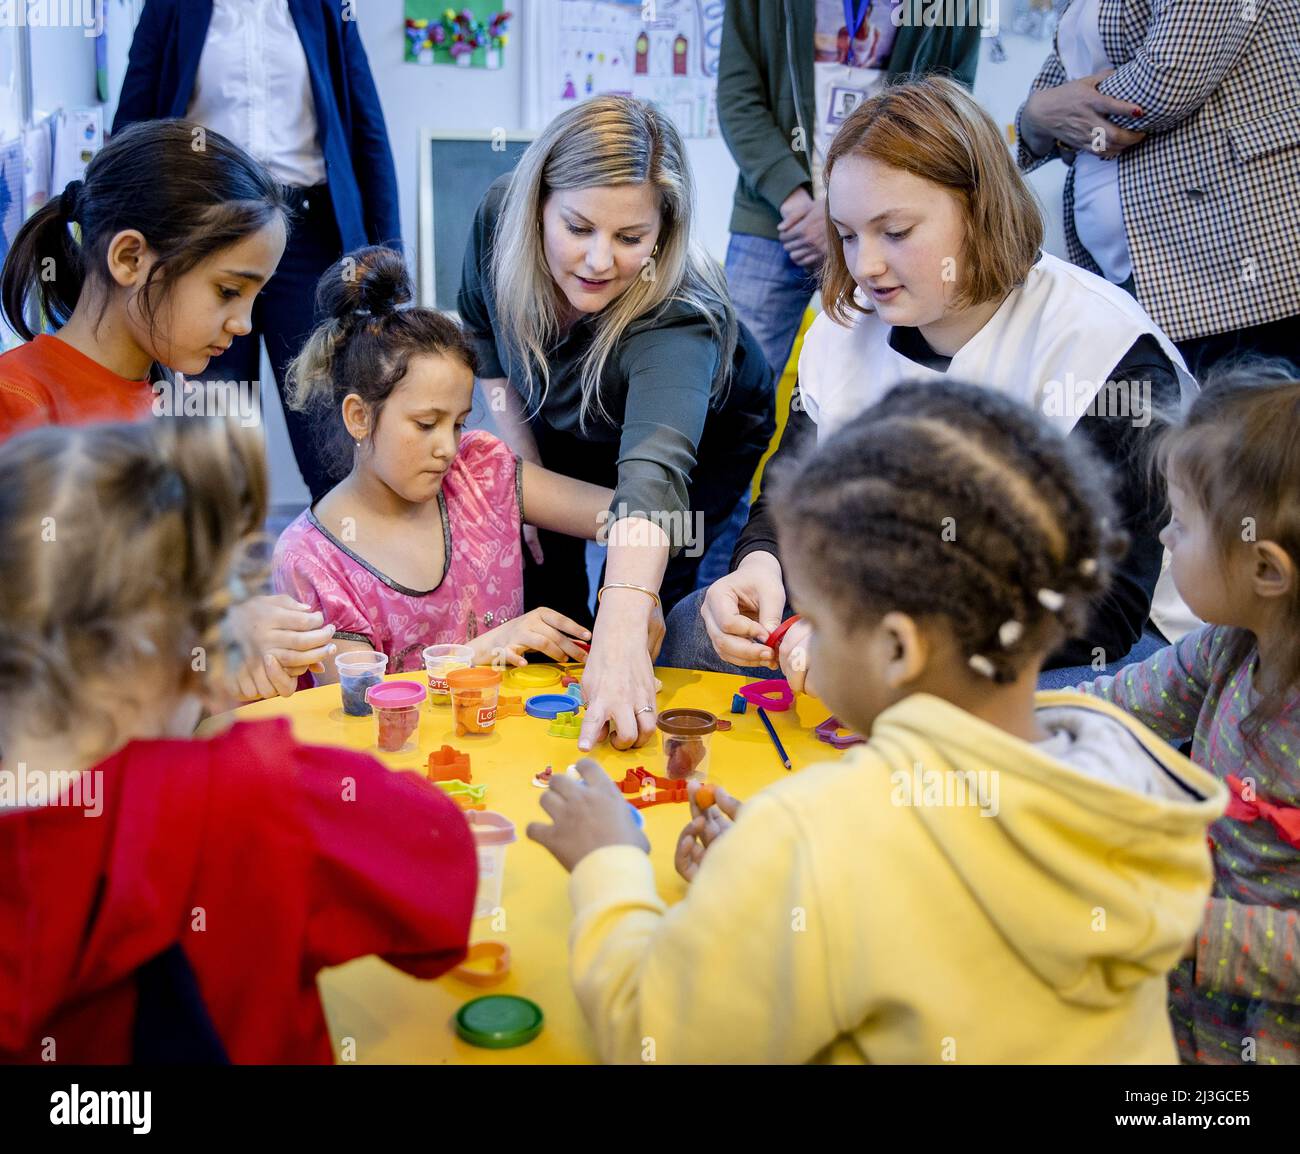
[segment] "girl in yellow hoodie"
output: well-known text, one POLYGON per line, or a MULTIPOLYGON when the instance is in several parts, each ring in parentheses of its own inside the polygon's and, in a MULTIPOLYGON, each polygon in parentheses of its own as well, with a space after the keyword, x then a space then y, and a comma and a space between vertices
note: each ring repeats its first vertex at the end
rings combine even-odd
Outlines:
POLYGON ((1212 877, 1205 830, 1225 807, 1224 787, 1114 707, 1073 693, 1034 694, 1038 670, 1050 650, 1081 630, 1126 543, 1113 527, 1105 473, 1027 409, 986 389, 947 383, 902 386, 829 439, 780 486, 778 525, 793 598, 812 628, 808 658, 817 694, 869 742, 761 792, 742 807, 724 792, 683 831, 677 866, 693 882, 685 900, 670 909, 657 895, 645 842, 620 793, 593 761, 579 763, 586 788, 560 777, 541 801, 553 824, 535 823, 527 831, 571 871, 573 981, 603 1057, 618 1062, 1174 1062, 1177 1058, 1166 1011, 1165 976, 1197 927, 1212 877))

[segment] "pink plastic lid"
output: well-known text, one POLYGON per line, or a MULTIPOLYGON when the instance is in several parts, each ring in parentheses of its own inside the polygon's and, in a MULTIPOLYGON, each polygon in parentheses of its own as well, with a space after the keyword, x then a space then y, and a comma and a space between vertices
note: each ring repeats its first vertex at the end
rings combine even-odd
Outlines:
POLYGON ((414 681, 394 680, 371 686, 366 692, 366 702, 377 708, 397 709, 418 706, 427 698, 427 687, 414 681))
POLYGON ((490 811, 471 811, 466 812, 477 845, 506 845, 516 841, 515 824, 503 815, 490 811))

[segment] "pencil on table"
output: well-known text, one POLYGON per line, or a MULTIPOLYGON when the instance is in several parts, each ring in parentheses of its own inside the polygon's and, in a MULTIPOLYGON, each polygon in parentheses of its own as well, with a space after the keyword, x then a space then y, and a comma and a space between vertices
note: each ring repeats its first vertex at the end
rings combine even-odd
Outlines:
POLYGON ((786 770, 790 771, 792 767, 790 760, 771 722, 763 708, 755 707, 760 719, 765 727, 786 770))

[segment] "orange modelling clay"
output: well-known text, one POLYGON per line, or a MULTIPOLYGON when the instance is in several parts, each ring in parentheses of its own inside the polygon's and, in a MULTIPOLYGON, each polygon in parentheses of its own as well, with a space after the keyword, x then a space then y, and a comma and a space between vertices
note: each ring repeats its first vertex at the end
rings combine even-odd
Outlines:
POLYGON ((430 781, 448 781, 457 779, 467 783, 472 781, 470 769, 470 757, 451 746, 444 744, 440 749, 431 753, 428 758, 428 767, 427 774, 430 781))
POLYGON ((715 804, 716 799, 714 790, 712 786, 706 784, 699 787, 695 794, 694 800, 701 812, 706 810, 715 804))
POLYGON ((453 714, 456 736, 487 733, 493 730, 496 718, 496 707, 482 707, 483 695, 476 691, 465 691, 453 700, 453 714))

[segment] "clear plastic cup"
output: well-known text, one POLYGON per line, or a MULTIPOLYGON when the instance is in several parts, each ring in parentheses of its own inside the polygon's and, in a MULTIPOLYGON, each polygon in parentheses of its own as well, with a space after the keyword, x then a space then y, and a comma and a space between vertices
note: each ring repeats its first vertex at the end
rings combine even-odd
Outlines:
POLYGON ((661 734, 662 748, 666 763, 665 776, 672 780, 689 780, 702 781, 707 779, 708 759, 711 736, 717 728, 717 717, 708 711, 690 708, 673 708, 660 712, 657 723, 661 734))
POLYGON ((455 644, 439 644, 426 647, 422 652, 429 685, 429 702, 431 707, 450 705, 450 695, 446 680, 447 674, 453 670, 472 667, 474 652, 471 646, 455 644))
POLYGON ((373 708, 376 716, 378 749, 386 752, 397 753, 412 751, 418 748, 421 712, 427 693, 426 687, 418 682, 398 680, 372 686, 367 692, 367 700, 373 708))
POLYGON ((502 676, 501 671, 484 667, 452 670, 446 677, 452 701, 454 727, 457 736, 490 734, 494 728, 502 676))
POLYGON ((368 688, 382 683, 388 661, 387 655, 377 651, 343 653, 334 659, 339 677, 344 712, 351 716, 369 716, 372 710, 366 699, 368 688))
POLYGON ((475 918, 489 916, 500 907, 504 876, 504 860, 507 846, 516 840, 515 824, 502 815, 491 811, 468 811, 467 815, 476 844, 479 874, 474 913, 475 918))

